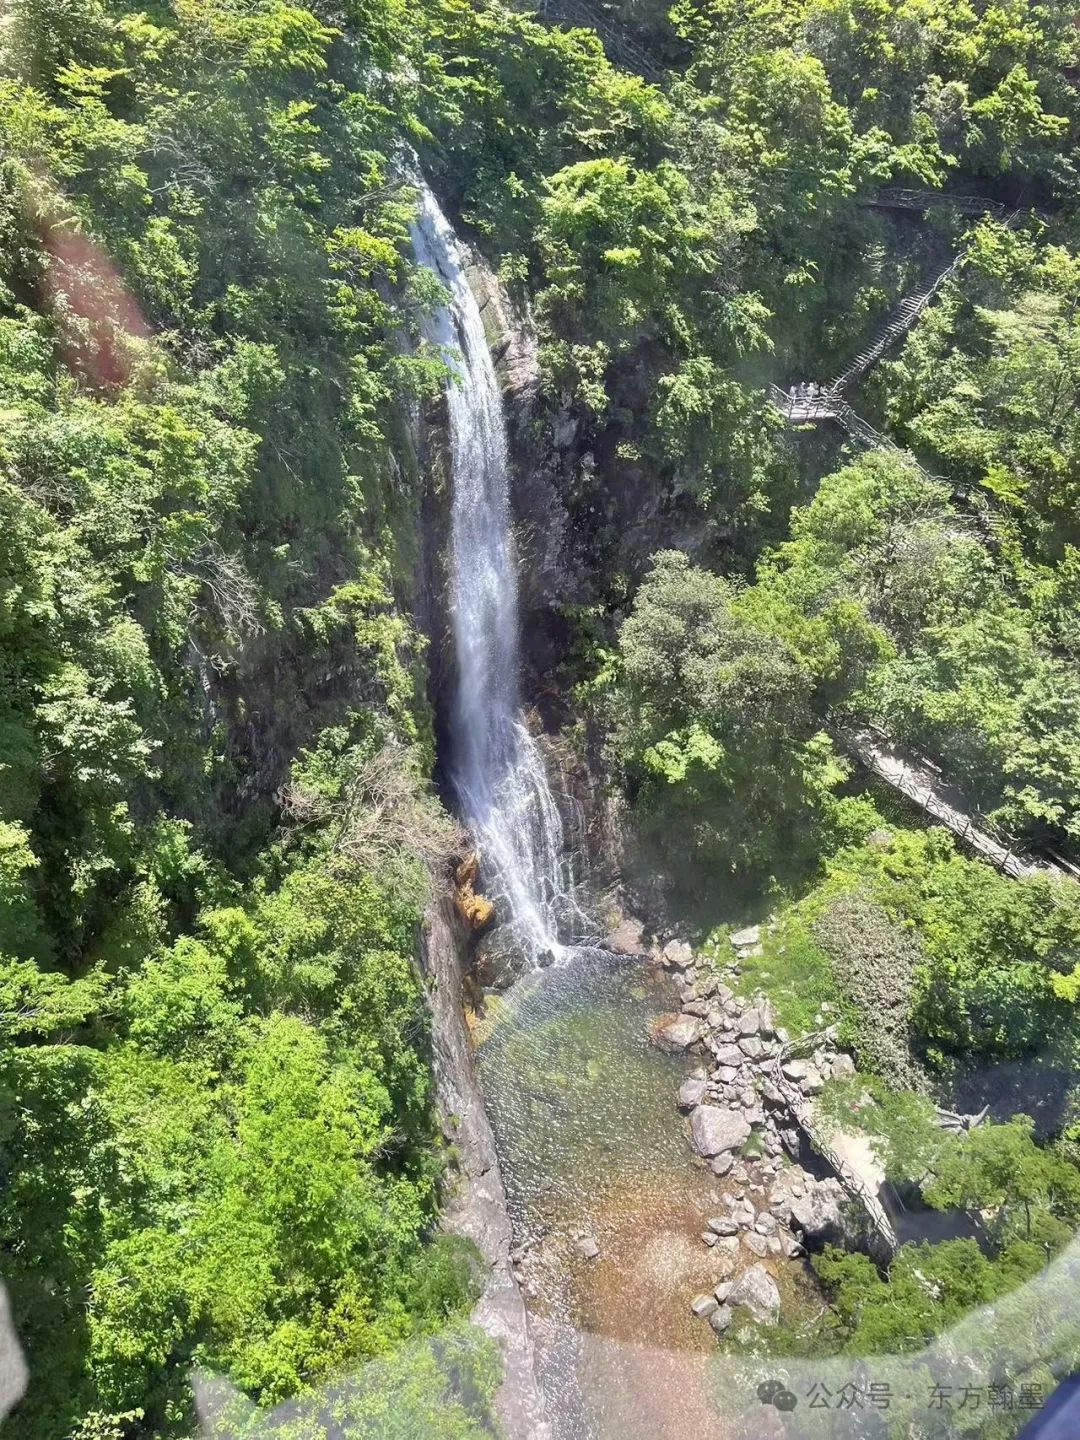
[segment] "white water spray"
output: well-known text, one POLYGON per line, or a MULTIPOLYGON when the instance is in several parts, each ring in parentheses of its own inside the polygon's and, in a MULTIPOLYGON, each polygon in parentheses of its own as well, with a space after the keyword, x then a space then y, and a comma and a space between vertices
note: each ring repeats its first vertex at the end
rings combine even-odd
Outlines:
POLYGON ((437 275, 449 290, 450 300, 427 317, 424 334, 446 354, 456 373, 447 388, 453 488, 451 554, 452 622, 458 673, 453 720, 451 775, 465 821, 477 843, 486 884, 532 960, 565 953, 558 939, 559 921, 575 912, 561 818, 550 790, 541 756, 520 714, 517 573, 510 528, 508 447, 502 401, 477 302, 468 284, 455 235, 427 186, 421 184, 420 209, 411 233, 417 258, 437 275))

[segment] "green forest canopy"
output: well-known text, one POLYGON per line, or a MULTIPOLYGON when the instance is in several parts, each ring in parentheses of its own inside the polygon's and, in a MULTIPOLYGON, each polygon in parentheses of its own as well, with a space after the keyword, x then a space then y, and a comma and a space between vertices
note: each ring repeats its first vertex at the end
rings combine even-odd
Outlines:
MULTIPOLYGON (((877 822, 821 733, 828 714, 872 715, 941 761, 1002 824, 1073 840, 1078 786, 1075 485, 1078 364, 1073 15, 1062 5, 684 3, 626 11, 665 71, 660 87, 611 66, 595 36, 464 0, 324 4, 11 0, 0 55, 0 1011, 3 1268, 34 1381, 17 1421, 28 1436, 106 1440, 193 1435, 190 1368, 213 1369, 263 1405, 438 1329, 469 1303, 468 1261, 435 1231, 441 1165, 415 932, 453 831, 430 792, 433 743, 415 591, 421 480, 408 420, 446 373, 416 340, 415 309, 434 295, 408 252, 411 148, 452 213, 537 317, 547 405, 569 404, 597 467, 576 473, 563 498, 595 565, 579 693, 608 726, 612 766, 642 830, 677 835, 693 865, 762 885, 851 890, 923 939, 911 986, 914 1060, 941 1073, 970 1053, 1029 1052, 1051 1026, 1068 1063, 1075 1059, 1075 900, 1002 883, 926 836, 898 837, 891 860, 864 847, 877 822), (762 382, 830 373, 925 265, 923 235, 864 205, 886 182, 985 189, 1043 215, 977 225, 968 263, 865 393, 870 413, 962 492, 983 494, 1000 522, 993 545, 973 537, 955 493, 882 455, 830 464, 783 432, 762 382), (649 565, 616 560, 617 495, 640 476, 663 506, 696 515, 701 555, 658 557, 619 636, 615 621, 649 565), (375 847, 360 848, 373 771, 395 774, 396 809, 375 847), (1007 925, 974 935, 973 894, 1007 925)), ((475 1407, 440 1419, 447 1436, 487 1433, 492 1358, 466 1338, 452 1361, 476 1374, 475 1407)), ((395 1384, 429 1409, 444 1380, 412 1347, 395 1384)), ((943 206, 924 231, 956 246, 963 222, 943 206)))

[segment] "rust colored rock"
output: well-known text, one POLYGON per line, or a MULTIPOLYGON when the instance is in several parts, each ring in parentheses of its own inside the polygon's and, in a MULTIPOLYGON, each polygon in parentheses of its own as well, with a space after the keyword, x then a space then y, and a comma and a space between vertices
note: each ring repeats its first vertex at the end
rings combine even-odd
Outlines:
POLYGON ((479 932, 491 924, 495 917, 495 906, 488 898, 475 892, 474 888, 478 867, 477 853, 472 852, 458 866, 455 873, 457 889, 454 899, 457 912, 465 924, 475 932, 479 932))

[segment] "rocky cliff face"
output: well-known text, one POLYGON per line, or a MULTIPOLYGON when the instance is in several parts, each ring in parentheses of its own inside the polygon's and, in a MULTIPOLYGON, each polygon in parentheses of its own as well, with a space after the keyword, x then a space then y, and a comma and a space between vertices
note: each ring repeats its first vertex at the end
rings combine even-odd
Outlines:
POLYGON ((451 1232, 465 1236, 476 1245, 487 1266, 484 1288, 472 1319, 501 1345, 504 1369, 496 1404, 506 1440, 550 1440, 550 1430, 544 1418, 527 1313, 511 1264, 511 1228, 492 1130, 480 1094, 463 1008, 463 978, 468 939, 448 902, 434 907, 428 916, 423 943, 423 959, 431 1003, 437 1087, 445 1132, 458 1157, 453 1189, 443 1208, 443 1225, 451 1232))

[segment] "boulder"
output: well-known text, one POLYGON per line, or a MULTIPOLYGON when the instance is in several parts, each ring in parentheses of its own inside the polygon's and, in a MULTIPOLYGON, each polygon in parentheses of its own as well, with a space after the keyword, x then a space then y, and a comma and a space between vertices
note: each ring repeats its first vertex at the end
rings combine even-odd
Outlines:
POLYGON ((677 1102, 679 1108, 689 1110, 700 1104, 704 1097, 707 1087, 707 1079, 703 1073, 696 1073, 683 1080, 678 1093, 677 1102))
POLYGON ((716 1300, 721 1304, 725 1302, 730 1294, 733 1287, 733 1281, 723 1281, 715 1287, 714 1293, 716 1300))
POLYGON ((768 1243, 766 1237, 750 1229, 742 1235, 742 1243, 750 1252, 759 1258, 764 1258, 768 1252, 768 1243))
POLYGON ((731 1153, 726 1152, 714 1157, 711 1161, 710 1167, 713 1174, 718 1177, 726 1175, 732 1168, 734 1163, 734 1158, 731 1153))
POLYGON ((846 1078, 854 1075, 856 1070, 854 1061, 850 1054, 842 1052, 835 1057, 833 1064, 833 1072, 835 1078, 846 1078))
POLYGON ((719 1277, 725 1281, 734 1274, 737 1267, 736 1256, 738 1248, 738 1239, 734 1237, 720 1237, 717 1242, 712 1267, 719 1277))
POLYGON ((797 1083, 804 1078, 809 1068, 809 1061, 799 1058, 795 1058, 782 1062, 781 1067, 782 1074, 788 1079, 797 1083))
POLYGON ((737 1149, 749 1138, 751 1127, 739 1113, 703 1103, 695 1108, 691 1117, 691 1135, 694 1148, 699 1155, 709 1158, 720 1153, 737 1149))
POLYGON ((693 1298, 690 1305, 691 1311, 694 1316, 701 1319, 708 1319, 718 1307, 719 1302, 713 1295, 701 1294, 693 1298))
POLYGON ((747 949, 759 943, 761 933, 761 926, 753 925, 734 932, 730 935, 730 944, 737 950, 747 949))
POLYGON ((760 1029, 760 1016, 756 1008, 751 1008, 744 1011, 738 1021, 738 1030, 741 1037, 758 1036, 760 1029))
POLYGON ((717 1244, 718 1238, 714 1232, 708 1230, 701 1232, 701 1238, 707 1247, 711 1248, 717 1244))
POLYGON ((823 1087, 824 1082, 820 1072, 815 1066, 808 1066, 806 1072, 799 1082, 799 1088, 804 1095, 810 1096, 819 1093, 823 1087))
POLYGON ((775 1324, 779 1316, 780 1297, 775 1281, 761 1263, 751 1266, 738 1277, 729 1296, 730 1305, 746 1308, 758 1323, 766 1325, 775 1324))
POLYGON ((722 1335, 730 1326, 732 1319, 732 1309, 726 1305, 719 1305, 709 1316, 709 1324, 717 1335, 722 1335))
POLYGON ((664 964, 670 968, 681 970, 687 970, 693 962, 693 953, 689 944, 684 941, 672 940, 665 945, 663 952, 664 964))
POLYGON ((705 1019, 708 1013, 708 1003, 703 999, 692 998, 683 1002, 682 1007, 683 1013, 705 1019))
POLYGON ((607 948, 616 954, 629 956, 643 954, 647 948, 644 941, 644 927, 641 921, 629 916, 624 916, 614 930, 609 933, 605 943, 607 948))
POLYGON ((763 1045, 761 1040, 756 1035, 750 1035, 742 1037, 738 1042, 740 1050, 751 1060, 757 1060, 762 1056, 763 1045))
POLYGON ((733 1235, 737 1233, 739 1228, 737 1223, 732 1217, 711 1217, 708 1222, 708 1227, 718 1235, 723 1236, 733 1235))
POLYGON ((790 1208, 790 1224, 800 1231, 806 1241, 818 1244, 837 1241, 843 1237, 845 1230, 838 1189, 827 1182, 812 1187, 807 1194, 794 1198, 790 1208))
POLYGON ((774 1036, 776 1027, 775 1014, 771 1002, 767 999, 760 999, 757 1005, 760 1025, 760 1033, 764 1036, 774 1036))
POLYGON ((681 1053, 688 1049, 700 1039, 704 1029, 702 1021, 698 1017, 668 1013, 659 1016, 652 1025, 650 1035, 651 1044, 669 1053, 681 1053))
POLYGON ((736 1045, 719 1045, 712 1051, 718 1065, 736 1069, 742 1065, 746 1057, 741 1049, 736 1045))

